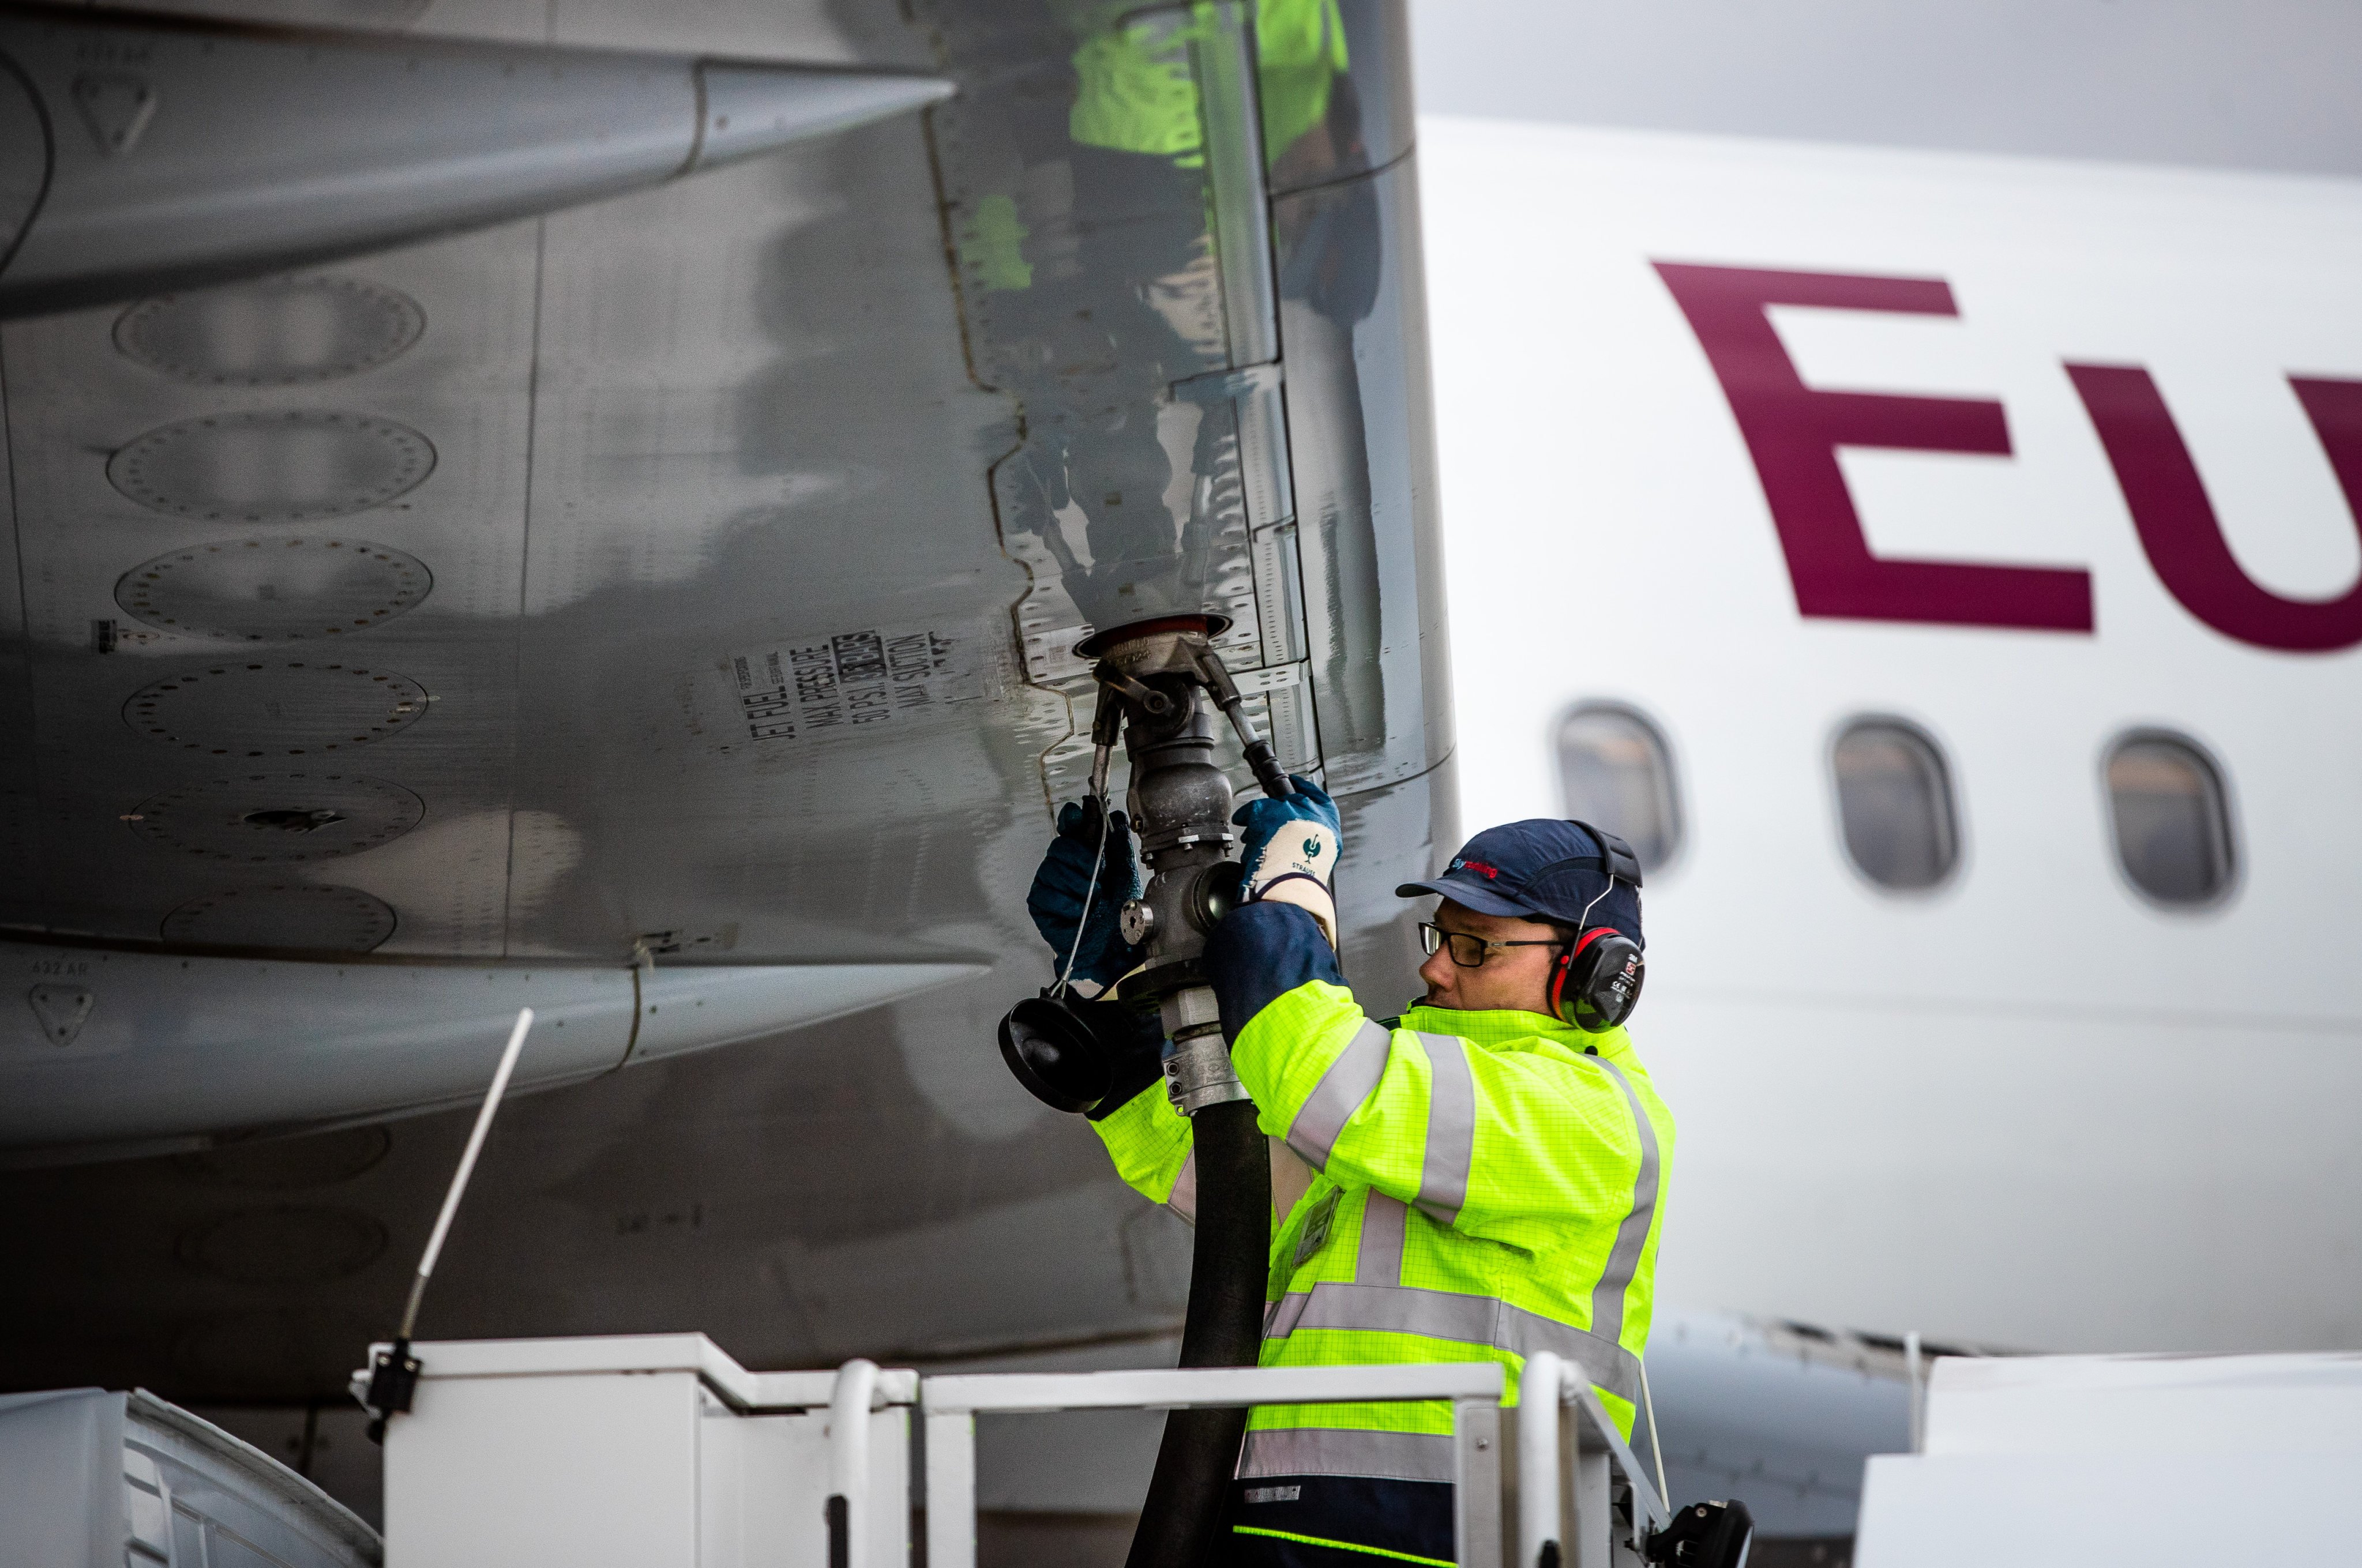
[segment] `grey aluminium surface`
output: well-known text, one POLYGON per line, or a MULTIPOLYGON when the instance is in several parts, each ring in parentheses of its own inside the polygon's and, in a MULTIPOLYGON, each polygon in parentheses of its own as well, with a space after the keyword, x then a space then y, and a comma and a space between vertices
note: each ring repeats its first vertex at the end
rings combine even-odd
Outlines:
POLYGON ((1071 792, 1080 635, 1127 606, 1213 602, 1238 622, 1226 644, 1261 720, 1341 795, 1406 784, 1449 748, 1412 193, 1404 160, 1283 198, 1275 221, 1286 356, 1266 374, 1180 329, 1257 268, 1211 268, 1201 179, 1141 156, 1055 143, 1030 164, 989 76, 920 127, 903 120, 658 191, 345 264, 327 273, 17 323, 4 338, 28 658, 39 838, 22 838, 10 924, 137 942, 240 877, 348 888, 391 911, 388 954, 624 958, 639 940, 702 956, 901 957, 928 944, 892 909, 807 916, 805 889, 906 889, 949 870, 916 820, 1071 792), (267 647, 280 691, 182 734, 177 747, 82 715, 242 674, 267 647), (319 740, 304 721, 355 673, 415 688, 428 706, 399 730, 319 740), (1018 192, 1046 276, 1032 289, 999 289, 962 238, 1018 192), (1119 351, 1107 370, 1030 377, 1023 366, 1058 356, 1076 304, 1119 351), (176 836, 161 824, 186 801, 250 825, 335 812, 329 828, 176 836), (1045 460, 1068 511, 1044 528, 1023 493, 1045 460), (1112 515, 1127 483, 1171 531, 1143 534, 1112 515), (854 837, 809 830, 855 800, 869 828, 854 837), (1097 179, 1100 203, 1132 205, 1122 224, 1075 222, 1097 179), (1175 480, 1173 442, 1212 486, 1175 480), (942 225, 963 265, 945 289, 942 225))
POLYGON ((267 1564, 270 1568, 361 1568, 382 1562, 381 1542, 366 1523, 292 1471, 213 1424, 146 1393, 71 1389, 0 1397, 0 1557, 17 1562, 116 1568, 127 1563, 195 1568, 225 1562, 267 1564))
POLYGON ((29 82, 12 65, 0 61, 0 272, 5 271, 49 185, 51 165, 50 125, 39 97, 29 82))
POLYGON ((16 134, 0 179, 0 315, 31 314, 274 271, 539 213, 691 173, 920 106, 947 94, 949 83, 921 76, 587 50, 405 39, 335 31, 275 32, 86 12, 0 12, 0 125, 16 134), (22 90, 40 123, 31 138, 25 108, 10 91, 22 90), (26 203, 38 152, 43 180, 26 203))
MULTIPOLYGON (((1424 374, 1398 11, 1370 0, 1342 6, 1351 63, 1305 138, 1270 152, 1278 359, 1246 363, 1191 325, 1228 275, 1211 264, 1202 175, 1071 139, 1076 31, 1047 7, 843 3, 663 19, 632 6, 500 3, 450 21, 477 39, 805 58, 949 76, 956 99, 682 182, 260 282, 0 326, 17 593, 0 595, 0 918, 29 943, 73 942, 181 963, 309 964, 326 933, 390 965, 513 971, 579 964, 620 987, 646 951, 660 981, 723 967, 974 965, 971 977, 855 1013, 523 1098, 504 1110, 425 1311, 437 1336, 703 1328, 750 1365, 1079 1342, 1169 1329, 1184 1305, 1187 1230, 1116 1183, 1090 1131, 1032 1105, 991 1048, 993 1020, 1050 973, 1021 902, 1089 716, 1065 658, 1086 624, 1048 536, 1071 548, 1084 597, 1198 570, 1238 621, 1225 646, 1258 713, 1341 798, 1346 972, 1383 1009, 1409 993, 1418 953, 1394 884, 1429 872, 1455 831, 1428 458, 1424 374), (318 661, 323 710, 384 673, 428 707, 315 757, 291 663, 318 661), (1136 574, 1092 574, 1129 546, 1097 475, 1131 465, 1151 479, 1136 574), (1059 445, 1065 506, 1012 511, 1019 461, 1059 445), (1319 293, 1318 257, 1359 260, 1367 305, 1319 293)), ((1 1302, 25 1331, 0 1343, 0 1386, 103 1380, 223 1400, 298 1401, 335 1387, 398 1297, 465 1128, 431 1114, 284 1139, 226 1126, 152 1159, 0 1175, 1 1302)))
POLYGON ((517 1008, 532 1005, 538 1021, 515 1077, 519 1091, 552 1088, 690 1052, 767 1037, 984 974, 986 962, 696 964, 642 969, 567 963, 513 965, 273 958, 0 942, 0 966, 46 977, 25 993, 29 1006, 0 1011, 0 1149, 11 1162, 55 1163, 189 1146, 228 1129, 249 1134, 433 1109, 480 1098, 517 1008))

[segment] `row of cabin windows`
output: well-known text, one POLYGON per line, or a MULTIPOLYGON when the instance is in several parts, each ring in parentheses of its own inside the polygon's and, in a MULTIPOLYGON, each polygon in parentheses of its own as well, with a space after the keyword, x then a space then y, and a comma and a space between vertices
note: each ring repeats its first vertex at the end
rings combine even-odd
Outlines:
MULTIPOLYGON (((2224 895, 2236 869, 2228 794, 2222 771, 2203 749, 2186 736, 2145 729, 2119 736, 2106 752, 2104 773, 2116 857, 2126 878, 2147 898, 2165 906, 2203 905, 2224 895)), ((1924 890, 1942 885, 1959 867, 1961 842, 1957 802, 1946 757, 1933 738, 1910 723, 1889 717, 1863 717, 1846 725, 1833 743, 1830 760, 1843 842, 1854 869, 1877 887, 1900 891, 1924 890)), ((1566 813, 1626 837, 1646 871, 1670 862, 1681 844, 1683 828, 1680 794, 1669 746, 1656 726, 1637 710, 1597 702, 1575 708, 1560 724, 1557 749, 1566 813)))

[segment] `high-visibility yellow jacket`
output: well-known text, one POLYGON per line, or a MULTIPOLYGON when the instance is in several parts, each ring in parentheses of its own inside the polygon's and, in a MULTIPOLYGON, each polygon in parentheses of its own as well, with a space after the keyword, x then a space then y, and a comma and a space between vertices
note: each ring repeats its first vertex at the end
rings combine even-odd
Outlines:
MULTIPOLYGON (((1292 950, 1286 962, 1325 974, 1245 1003, 1216 976, 1235 1065, 1274 1146, 1275 1219, 1262 1364, 1288 1365, 1497 1360, 1514 1390, 1526 1354, 1547 1349, 1584 1368, 1628 1438, 1648 1330, 1674 1123, 1622 1029, 1593 1036, 1539 1013, 1410 1008, 1392 1029, 1368 1019, 1341 981, 1308 914, 1285 906, 1250 905, 1240 911, 1292 950), (1242 1023, 1231 1011, 1260 1003, 1242 1023)), ((1442 1403, 1257 1408, 1253 1413, 1241 1475, 1338 1474, 1450 1481, 1450 1407, 1442 1403)), ((1189 1218, 1195 1198, 1190 1129, 1157 1084, 1095 1123, 1124 1180, 1189 1218)))
MULTIPOLYGON (((1187 47, 1209 28, 1202 14, 1178 28, 1157 29, 1137 25, 1088 36, 1072 57, 1078 79, 1077 98, 1070 113, 1070 134, 1076 142, 1119 150, 1163 155, 1187 168, 1201 165, 1203 136, 1197 83, 1189 68, 1187 47)), ((1263 0, 1255 8, 1259 94, 1266 159, 1275 159, 1327 115, 1334 78, 1349 67, 1347 46, 1336 0, 1263 0)))

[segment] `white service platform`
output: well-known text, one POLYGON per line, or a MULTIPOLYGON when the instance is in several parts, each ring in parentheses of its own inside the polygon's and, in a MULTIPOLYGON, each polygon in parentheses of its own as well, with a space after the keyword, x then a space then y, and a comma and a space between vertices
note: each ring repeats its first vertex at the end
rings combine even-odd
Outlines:
POLYGON ((1870 1460, 1855 1552, 1855 1568, 2080 1568, 2116 1562, 2170 1568, 2297 1557, 2344 1560, 2326 1537, 2362 1469, 2362 1353, 2300 1355, 1941 1358, 1932 1370, 1923 1452, 1870 1460))
POLYGON ((863 1568, 909 1568, 910 1411, 918 1396, 918 1375, 855 1363, 837 1371, 751 1374, 701 1334, 419 1343, 413 1348, 423 1367, 412 1411, 389 1422, 384 1447, 386 1568, 510 1568, 530 1562, 639 1568, 817 1568, 831 1563, 829 1497, 844 1488, 866 1505, 842 1511, 833 1528, 847 1534, 847 1561, 863 1568))
POLYGON ((1504 1370, 1496 1363, 918 1375, 855 1360, 831 1372, 748 1373, 701 1334, 418 1343, 411 1348, 422 1367, 411 1411, 390 1419, 384 1449, 386 1568, 489 1568, 543 1562, 602 1568, 906 1568, 911 1561, 913 1408, 922 1407, 929 1568, 975 1568, 975 1421, 980 1414, 1449 1401, 1453 1470, 1455 1561, 1472 1565, 1567 1562, 1580 1568, 1642 1568, 1642 1544, 1669 1517, 1583 1372, 1546 1352, 1529 1357, 1520 1378, 1514 1463, 1507 1463, 1504 1370))

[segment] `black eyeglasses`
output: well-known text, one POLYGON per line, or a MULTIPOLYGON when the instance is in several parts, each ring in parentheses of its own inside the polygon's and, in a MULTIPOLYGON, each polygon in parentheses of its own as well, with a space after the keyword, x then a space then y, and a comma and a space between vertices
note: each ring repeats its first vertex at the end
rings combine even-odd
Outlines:
POLYGON ((1431 955, 1449 944, 1452 964, 1459 968, 1469 969, 1480 968, 1491 952, 1507 948, 1538 945, 1558 947, 1567 945, 1561 940, 1490 941, 1473 933, 1448 931, 1431 922, 1420 922, 1418 927, 1424 954, 1431 955))

